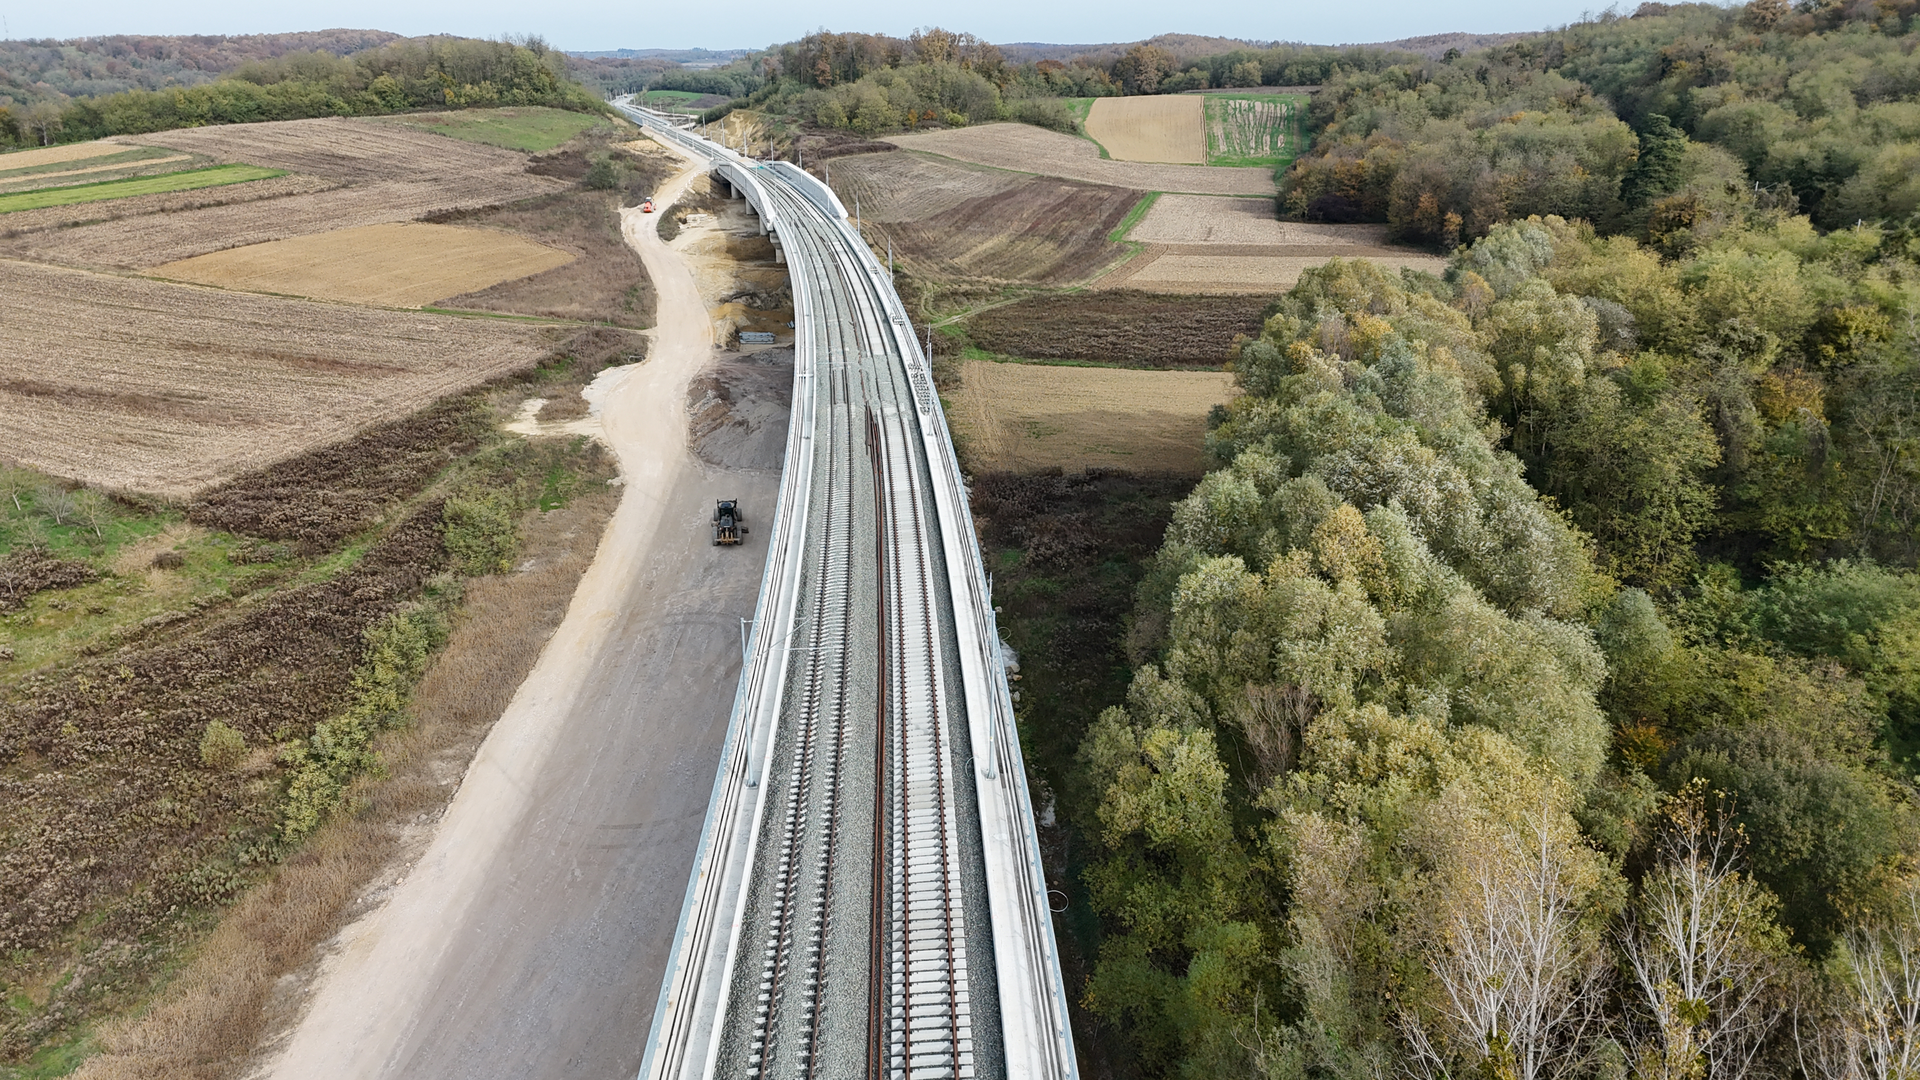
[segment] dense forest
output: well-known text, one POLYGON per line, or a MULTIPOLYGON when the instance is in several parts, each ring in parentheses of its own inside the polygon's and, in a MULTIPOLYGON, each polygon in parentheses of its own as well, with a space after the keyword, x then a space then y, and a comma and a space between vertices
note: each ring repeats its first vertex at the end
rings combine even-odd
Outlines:
POLYGON ((1107 929, 1085 999, 1159 1075, 1366 1076, 1891 1076, 1871 1054, 1920 1050, 1920 903, 1912 755, 1920 726, 1920 580, 1912 572, 1920 494, 1920 335, 1906 316, 1920 306, 1913 264, 1865 230, 1819 236, 1803 218, 1756 211, 1685 261, 1554 217, 1500 225, 1456 258, 1444 279, 1336 261, 1306 274, 1234 365, 1245 395, 1216 415, 1208 449, 1222 464, 1181 504, 1142 589, 1130 645, 1140 662, 1125 704, 1107 710, 1084 736, 1070 812, 1103 851, 1085 880, 1107 929), (1816 328, 1847 309, 1875 331, 1838 342, 1816 328))
POLYGON ((249 62, 274 59, 293 52, 323 52, 343 56, 397 40, 398 34, 367 30, 329 30, 280 34, 168 36, 115 35, 73 40, 0 40, 0 106, 18 110, 41 101, 100 96, 137 89, 152 90, 200 85, 249 62))
POLYGON ((1324 219, 1386 221, 1401 238, 1448 247, 1484 235, 1499 221, 1545 212, 1586 219, 1600 229, 1685 247, 1758 201, 1795 205, 1824 230, 1875 220, 1906 222, 1920 207, 1920 70, 1913 0, 1852 3, 1759 0, 1741 7, 1644 3, 1632 18, 1604 17, 1474 54, 1334 74, 1314 101, 1318 146, 1286 175, 1282 206, 1290 213, 1324 219))
POLYGON ((20 109, 0 108, 0 145, 41 145, 210 124, 381 114, 413 109, 508 105, 541 105, 582 110, 605 109, 599 96, 570 79, 565 57, 535 38, 519 42, 438 37, 396 40, 343 57, 321 48, 244 61, 215 80, 154 90, 138 89, 62 101, 42 100, 20 109))

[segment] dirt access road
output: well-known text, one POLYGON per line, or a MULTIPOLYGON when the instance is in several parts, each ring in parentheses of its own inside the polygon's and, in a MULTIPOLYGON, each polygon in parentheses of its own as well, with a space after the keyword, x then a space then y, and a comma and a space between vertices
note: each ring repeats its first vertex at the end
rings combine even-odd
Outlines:
MULTIPOLYGON (((739 618, 753 613, 778 480, 777 471, 720 470, 699 462, 687 448, 687 386, 713 355, 707 312, 686 265, 657 236, 654 217, 630 211, 624 228, 659 291, 659 328, 650 357, 605 394, 601 414, 608 438, 620 456, 626 488, 618 511, 562 625, 476 757, 427 851, 383 905, 342 933, 325 959, 307 1012, 256 1074, 282 1080, 401 1077, 411 1080, 627 1080, 637 1072, 711 789, 740 664, 739 618), (754 527, 745 549, 713 548, 707 528, 715 495, 740 497, 754 527)), ((683 173, 661 191, 663 203, 677 197, 693 174, 683 173)))

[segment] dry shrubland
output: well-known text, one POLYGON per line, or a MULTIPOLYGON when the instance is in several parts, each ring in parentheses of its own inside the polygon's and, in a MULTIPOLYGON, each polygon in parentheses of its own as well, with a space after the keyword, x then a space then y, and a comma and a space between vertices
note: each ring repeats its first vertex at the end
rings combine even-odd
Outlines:
POLYGON ((102 1051, 75 1075, 88 1080, 137 1080, 162 1075, 190 1080, 223 1078, 251 1053, 263 1033, 288 1022, 291 996, 275 991, 284 975, 306 965, 314 949, 361 910, 367 885, 417 849, 456 789, 457 778, 563 618, 575 584, 593 558, 601 532, 618 496, 603 487, 585 492, 566 509, 528 515, 523 528, 526 571, 471 581, 450 640, 413 694, 413 724, 384 738, 379 747, 387 774, 355 789, 360 812, 334 819, 229 912, 150 1011, 102 1030, 102 1051))
MULTIPOLYGON (((449 491, 500 492, 510 506, 577 507, 546 518, 532 510, 523 525, 528 573, 470 581, 470 604, 441 663, 458 669, 423 683, 420 732, 389 739, 390 781, 365 781, 347 805, 411 817, 449 794, 437 781, 472 749, 550 633, 611 509, 610 460, 594 443, 528 443, 490 435, 491 422, 522 384, 467 394, 225 485, 189 509, 193 519, 240 535, 226 540, 232 562, 270 562, 231 587, 99 639, 82 657, 56 661, 0 685, 0 986, 24 988, 26 1006, 0 1017, 0 1059, 13 1059, 98 1017, 121 1012, 147 994, 179 944, 195 940, 209 916, 245 893, 246 903, 196 961, 199 967, 146 1023, 113 1034, 108 1046, 133 1055, 130 1075, 219 1075, 225 1067, 209 1056, 251 1045, 271 983, 337 923, 348 900, 393 852, 393 817, 345 818, 308 846, 286 847, 287 782, 320 721, 337 722, 355 689, 367 629, 416 603, 427 587, 441 609, 450 604, 442 506, 449 491)), ((16 617, 37 621, 55 597, 16 617)))

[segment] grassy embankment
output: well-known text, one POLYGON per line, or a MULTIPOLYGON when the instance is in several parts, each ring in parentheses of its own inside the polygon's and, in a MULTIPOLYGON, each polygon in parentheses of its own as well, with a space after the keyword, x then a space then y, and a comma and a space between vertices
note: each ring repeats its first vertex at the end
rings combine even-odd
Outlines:
POLYGON ((174 192, 234 184, 287 175, 286 171, 242 164, 228 164, 145 177, 111 180, 79 185, 45 188, 0 196, 0 213, 78 204, 143 195, 174 192))
POLYGON ((434 759, 469 755, 556 624, 614 501, 608 459, 585 440, 523 440, 497 427, 529 392, 569 393, 612 355, 614 331, 600 331, 571 357, 227 484, 184 507, 110 498, 9 468, 0 498, 0 971, 0 1078, 59 1076, 102 1046, 126 1058, 117 1075, 211 1076, 249 1051, 274 982, 332 930, 351 899, 393 852, 402 822, 436 814, 451 790, 434 777, 434 759), (144 1015, 145 1030, 129 1036, 126 1018, 144 1015))

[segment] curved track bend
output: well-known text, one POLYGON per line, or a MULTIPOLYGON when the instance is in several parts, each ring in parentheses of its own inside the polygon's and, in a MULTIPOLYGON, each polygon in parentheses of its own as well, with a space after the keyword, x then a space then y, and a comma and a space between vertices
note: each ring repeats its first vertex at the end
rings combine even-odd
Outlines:
POLYGON ((789 264, 796 309, 796 381, 787 459, 753 634, 696 864, 648 1042, 642 1080, 995 1077, 1071 1080, 1077 1075, 1031 812, 998 637, 957 462, 927 365, 893 286, 829 189, 789 163, 758 163, 675 127, 665 116, 620 105, 661 140, 706 163, 716 179, 750 202, 789 264))

